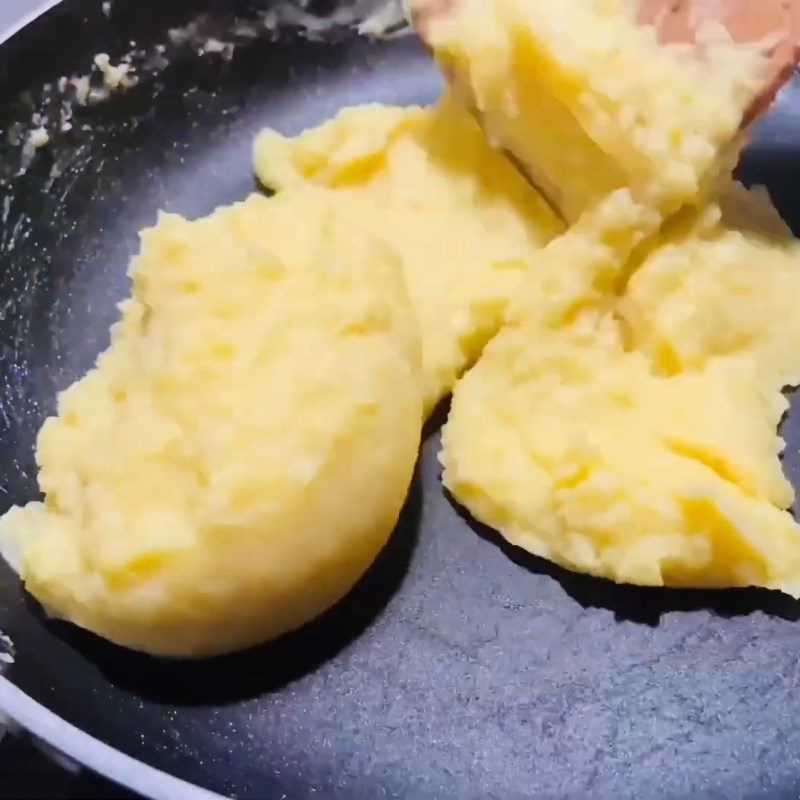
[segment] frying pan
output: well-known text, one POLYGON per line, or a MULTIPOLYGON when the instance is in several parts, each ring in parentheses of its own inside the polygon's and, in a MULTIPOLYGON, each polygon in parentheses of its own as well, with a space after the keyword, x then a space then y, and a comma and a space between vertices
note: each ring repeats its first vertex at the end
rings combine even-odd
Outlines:
MULTIPOLYGON (((520 797, 795 798, 800 794, 800 605, 781 595, 762 591, 695 592, 636 589, 569 574, 510 547, 462 514, 442 492, 436 458, 442 412, 430 423, 407 507, 386 549, 358 586, 334 609, 302 630, 247 653, 195 663, 154 659, 119 648, 44 615, 5 565, 0 565, 0 628, 9 661, 0 677, 0 704, 11 717, 62 752, 144 795, 161 798, 208 797, 208 792, 247 798, 515 798, 520 797)), ((250 140, 264 124, 290 134, 322 121, 345 105, 369 101, 405 104, 431 102, 441 87, 428 56, 410 36, 380 42, 354 33, 351 11, 334 2, 312 3, 301 17, 266 3, 272 22, 254 35, 240 19, 262 19, 248 3, 117 0, 104 9, 100 0, 64 0, 0 46, 0 492, 2 508, 36 498, 35 432, 54 409, 55 394, 85 372, 107 343, 117 304, 128 292, 125 272, 141 227, 150 225, 161 208, 197 217, 253 191, 250 140), (62 76, 84 75, 99 51, 136 60, 143 77, 136 87, 75 109, 62 76), (39 123, 54 133, 47 146, 31 154, 23 135, 39 123), (233 49, 204 46, 211 40, 236 42, 233 49), (332 16, 345 24, 307 25, 332 16)), ((740 169, 744 180, 767 184, 789 223, 800 227, 800 96, 790 85, 759 132, 740 169)), ((784 423, 786 473, 800 486, 800 416, 793 411, 784 423)))

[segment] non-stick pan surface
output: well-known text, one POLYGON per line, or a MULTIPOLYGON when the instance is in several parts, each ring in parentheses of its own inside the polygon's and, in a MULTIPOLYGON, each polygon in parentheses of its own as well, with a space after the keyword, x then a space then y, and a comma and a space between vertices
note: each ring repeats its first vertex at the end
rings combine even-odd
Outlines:
MULTIPOLYGON (((300 632, 248 653, 201 663, 158 661, 123 650, 64 624, 48 621, 5 566, 0 567, 0 627, 13 643, 13 659, 0 680, 0 694, 39 734, 148 793, 176 797, 179 789, 126 759, 116 760, 39 709, 38 703, 81 731, 148 766, 215 792, 256 798, 496 797, 796 798, 800 792, 800 605, 778 594, 754 591, 715 593, 638 590, 571 575, 514 550, 458 512, 441 490, 436 455, 440 441, 432 424, 405 514, 388 547, 362 582, 335 610, 300 632)), ((378 44, 337 26, 311 39, 290 28, 240 44, 230 61, 191 42, 179 53, 166 31, 205 10, 230 10, 232 3, 114 1, 107 16, 98 0, 66 0, 0 48, 0 437, 2 507, 36 498, 34 438, 58 391, 83 374, 106 343, 117 302, 127 294, 126 268, 141 227, 152 224, 161 207, 195 217, 253 191, 250 140, 265 123, 291 134, 323 120, 343 105, 371 101, 407 104, 432 101, 441 84, 422 48, 409 38, 378 44), (57 134, 27 165, 15 133, 33 128, 43 107, 49 129, 61 113, 58 77, 85 74, 99 50, 117 56, 141 47, 146 61, 166 41, 169 65, 149 60, 149 77, 134 89, 75 112, 72 131, 57 134)), ((769 183, 790 221, 800 224, 800 98, 789 89, 747 158, 745 177, 769 183)), ((800 478, 800 421, 790 416, 784 427, 789 477, 800 478)), ((233 31, 232 21, 208 16, 194 32, 198 38, 233 31)), ((311 10, 326 15, 335 3, 311 10)))

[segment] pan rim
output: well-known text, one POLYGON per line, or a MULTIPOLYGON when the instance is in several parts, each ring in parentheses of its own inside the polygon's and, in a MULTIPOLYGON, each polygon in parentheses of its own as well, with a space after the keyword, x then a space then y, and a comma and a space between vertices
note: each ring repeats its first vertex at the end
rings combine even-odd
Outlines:
POLYGON ((0 676, 0 709, 21 727, 58 751, 100 775, 151 800, 221 800, 222 796, 161 771, 123 753, 80 730, 34 700, 5 677, 0 676))
POLYGON ((43 0, 39 5, 24 15, 4 30, 0 31, 0 45, 6 42, 19 32, 55 6, 60 4, 63 0, 43 0))

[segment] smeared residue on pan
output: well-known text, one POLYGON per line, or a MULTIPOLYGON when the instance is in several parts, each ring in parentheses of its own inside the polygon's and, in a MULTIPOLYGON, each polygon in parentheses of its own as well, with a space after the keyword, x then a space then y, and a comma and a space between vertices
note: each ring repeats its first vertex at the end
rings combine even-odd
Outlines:
MULTIPOLYGON (((78 124, 79 109, 101 104, 116 94, 133 88, 143 80, 155 80, 171 64, 195 58, 209 57, 230 61, 238 48, 258 39, 273 39, 288 31, 311 40, 323 40, 332 33, 344 29, 355 29, 361 34, 377 37, 395 37, 409 33, 407 0, 344 0, 336 4, 325 14, 310 11, 311 0, 284 0, 249 17, 202 13, 183 26, 166 30, 163 41, 147 48, 140 48, 135 41, 129 41, 130 49, 114 58, 105 52, 98 52, 83 72, 60 76, 42 87, 38 97, 31 93, 24 99, 31 108, 30 120, 12 125, 7 133, 8 141, 20 149, 15 174, 23 174, 30 166, 38 151, 55 143, 62 134, 79 134, 88 129, 89 123, 78 124)), ((102 4, 103 13, 109 18, 113 12, 113 3, 107 1, 102 4)), ((58 177, 63 166, 56 157, 51 178, 58 177)), ((8 178, 8 165, 0 165, 0 184, 8 178)))
POLYGON ((0 631, 0 670, 2 670, 3 665, 12 664, 15 662, 15 648, 12 639, 7 635, 0 631))

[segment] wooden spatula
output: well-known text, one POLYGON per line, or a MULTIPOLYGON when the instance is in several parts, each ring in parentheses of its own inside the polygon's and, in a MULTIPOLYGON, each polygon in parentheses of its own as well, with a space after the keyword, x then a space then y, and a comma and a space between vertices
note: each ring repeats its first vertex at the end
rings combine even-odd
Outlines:
MULTIPOLYGON (((740 135, 732 134, 731 147, 720 152, 720 163, 731 161, 745 140, 750 124, 767 109, 780 89, 789 78, 800 57, 800 0, 627 0, 634 3, 639 23, 655 27, 659 38, 665 44, 697 44, 699 49, 703 48, 702 35, 708 28, 708 23, 719 23, 727 29, 733 39, 739 43, 756 45, 768 57, 769 71, 763 89, 742 115, 740 135)), ((412 18, 423 41, 433 48, 438 28, 461 12, 463 0, 411 0, 412 18)), ((566 220, 574 219, 561 206, 561 191, 552 184, 551 176, 531 166, 524 153, 517 153, 512 142, 507 143, 495 124, 488 134, 500 146, 504 147, 521 170, 549 201, 556 212, 566 220)), ((482 124, 490 124, 474 102, 473 88, 463 82, 470 79, 443 60, 441 64, 446 78, 482 124)), ((471 13, 481 6, 473 4, 471 13)))
POLYGON ((711 22, 721 23, 735 40, 741 43, 763 43, 770 57, 770 78, 768 84, 742 120, 745 127, 767 109, 783 85, 789 80, 800 56, 800 3, 795 0, 637 0, 638 18, 641 23, 654 25, 663 43, 695 43, 697 32, 705 24, 711 22))
MULTIPOLYGON (((698 31, 708 22, 721 23, 736 41, 743 43, 763 43, 770 57, 770 81, 743 121, 744 126, 768 108, 781 88, 789 79, 800 58, 800 0, 636 0, 638 22, 655 26, 662 43, 695 43, 698 31)), ((426 43, 429 26, 453 12, 459 0, 411 0, 412 20, 422 40, 426 43)))

